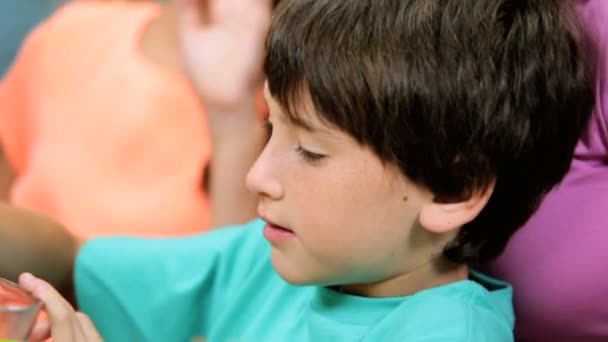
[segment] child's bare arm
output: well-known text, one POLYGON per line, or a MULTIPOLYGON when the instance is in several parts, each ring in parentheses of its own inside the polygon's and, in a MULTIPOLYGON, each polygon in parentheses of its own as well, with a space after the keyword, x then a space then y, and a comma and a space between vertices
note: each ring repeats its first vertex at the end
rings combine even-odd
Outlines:
POLYGON ((183 57, 187 71, 202 101, 207 115, 213 148, 209 184, 211 203, 212 227, 240 223, 255 217, 257 201, 255 196, 247 191, 245 181, 247 172, 261 151, 266 139, 266 133, 255 106, 256 92, 261 91, 261 75, 264 50, 264 39, 269 26, 271 14, 271 2, 267 0, 236 0, 228 1, 206 0, 197 1, 187 0, 177 1, 183 57))
POLYGON ((2 203, 0 203, 0 276, 16 281, 21 272, 30 272, 46 280, 68 297, 71 295, 72 272, 76 253, 81 243, 62 226, 43 216, 2 203))
POLYGON ((261 121, 256 116, 253 104, 249 109, 245 104, 241 113, 225 113, 243 119, 240 123, 227 124, 220 137, 213 138, 213 155, 210 170, 209 184, 211 205, 211 227, 214 228, 232 224, 244 223, 256 216, 257 208, 257 197, 246 189, 246 175, 257 157, 262 150, 266 135, 261 121))

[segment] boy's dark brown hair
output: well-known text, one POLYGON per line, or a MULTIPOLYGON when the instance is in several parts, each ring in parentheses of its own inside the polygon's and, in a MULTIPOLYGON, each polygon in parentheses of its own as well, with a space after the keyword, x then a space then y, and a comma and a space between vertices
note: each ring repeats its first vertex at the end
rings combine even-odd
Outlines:
POLYGON ((569 1, 546 0, 280 0, 274 11, 272 27, 267 40, 268 53, 265 66, 270 92, 288 112, 292 119, 298 120, 297 106, 302 98, 309 95, 322 120, 348 133, 363 145, 370 146, 384 161, 396 163, 407 177, 433 191, 438 201, 457 201, 486 188, 495 180, 494 193, 478 217, 462 227, 456 239, 445 248, 443 256, 455 263, 483 262, 500 254, 512 234, 532 215, 542 198, 567 173, 576 142, 587 121, 593 105, 592 72, 574 10, 569 1))

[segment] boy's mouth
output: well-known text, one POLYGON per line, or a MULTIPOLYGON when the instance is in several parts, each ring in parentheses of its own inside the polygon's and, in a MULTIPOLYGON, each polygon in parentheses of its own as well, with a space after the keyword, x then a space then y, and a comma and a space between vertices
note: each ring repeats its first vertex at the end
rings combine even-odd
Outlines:
POLYGON ((287 241, 295 236, 295 233, 291 230, 285 227, 278 225, 273 222, 262 216, 261 217, 266 223, 263 229, 263 234, 266 239, 271 243, 276 244, 287 241))

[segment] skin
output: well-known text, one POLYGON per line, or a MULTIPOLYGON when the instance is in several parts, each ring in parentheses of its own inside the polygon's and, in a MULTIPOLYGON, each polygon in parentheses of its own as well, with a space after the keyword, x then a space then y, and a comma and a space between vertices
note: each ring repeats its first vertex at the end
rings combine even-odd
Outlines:
MULTIPOLYGON (((338 286, 347 292, 369 297, 381 297, 405 295, 467 277, 467 266, 444 263, 440 256, 441 249, 457 234, 460 227, 475 218, 488 201, 494 186, 473 193, 470 197, 453 202, 438 201, 430 191, 413 183, 392 164, 381 160, 368 148, 359 144, 340 130, 321 121, 306 98, 298 107, 307 125, 292 123, 267 91, 266 98, 269 103, 272 134, 264 149, 247 175, 247 185, 259 201, 258 214, 267 221, 264 234, 280 231, 282 239, 270 238, 272 263, 278 273, 290 283, 338 286)), ((263 40, 270 18, 270 0, 216 0, 210 3, 208 20, 202 22, 196 14, 198 9, 191 0, 178 1, 178 30, 186 69, 207 108, 218 122, 233 123, 247 119, 250 94, 254 92, 263 53, 263 40), (210 77, 221 67, 228 71, 225 78, 210 77), (204 51, 216 51, 217 57, 201 58, 204 51)), ((78 312, 48 283, 29 274, 20 276, 20 284, 43 302, 49 315, 49 321, 38 323, 35 338, 47 336, 50 331, 57 341, 99 341, 99 335, 88 319, 78 312)), ((64 247, 65 263, 57 263, 51 269, 61 273, 70 268, 80 244, 71 237, 58 238, 40 249, 57 252, 64 247)), ((48 221, 23 223, 24 230, 31 232, 60 230, 48 221)), ((10 231, 0 229, 0 241, 11 241, 10 231)), ((36 263, 27 269, 44 270, 50 266, 36 263)), ((23 255, 23 248, 7 251, 18 256, 23 255)), ((18 216, 19 213, 9 212, 6 216, 18 216)), ((58 278, 57 284, 66 284, 58 278)))
POLYGON ((8 161, 3 150, 4 149, 0 149, 0 199, 7 201, 9 197, 10 189, 11 185, 14 180, 14 171, 12 167, 8 161))
POLYGON ((291 283, 341 286, 345 290, 362 296, 377 297, 404 295, 423 289, 467 278, 466 266, 453 267, 448 271, 438 268, 437 261, 444 245, 455 236, 456 230, 434 231, 424 228, 419 218, 422 211, 435 205, 432 193, 412 182, 391 163, 380 160, 370 148, 361 145, 345 133, 320 121, 308 101, 298 108, 306 124, 292 123, 266 89, 265 95, 270 110, 271 138, 249 173, 247 181, 250 190, 259 196, 258 212, 271 226, 279 226, 289 231, 289 238, 278 241, 271 240, 273 266, 282 277, 291 283))
MULTIPOLYGON (((245 175, 266 138, 265 132, 255 112, 254 98, 258 89, 263 51, 263 42, 270 20, 270 0, 215 0, 206 6, 201 2, 185 0, 178 1, 168 9, 177 19, 173 21, 184 69, 189 75, 205 106, 212 133, 213 151, 223 157, 214 159, 214 163, 222 167, 221 177, 212 177, 211 188, 223 188, 210 198, 220 208, 213 212, 217 224, 226 224, 225 219, 233 219, 234 210, 223 209, 222 204, 229 204, 231 208, 245 208, 255 202, 255 195, 244 196, 245 186, 245 175), (248 138, 251 143, 251 150, 233 149, 234 140, 241 141, 248 138), (208 8, 208 22, 202 23, 198 15, 203 8, 208 8), (227 77, 219 78, 212 77, 219 70, 228 70, 227 77), (211 58, 199 58, 210 55, 218 55, 211 58), (249 53, 242 53, 244 48, 249 53)), ((26 269, 42 277, 36 277, 29 273, 19 276, 19 284, 43 302, 48 319, 37 322, 31 341, 41 341, 51 335, 55 340, 64 342, 101 341, 99 335, 86 315, 78 312, 62 295, 70 297, 71 276, 75 257, 83 242, 71 235, 60 225, 47 219, 0 203, 0 239, 3 243, 2 254, 8 256, 0 260, 12 260, 5 265, 0 264, 4 277, 15 279, 19 270, 26 269)))
MULTIPOLYGON (((192 1, 192 15, 178 11, 177 2, 167 1, 160 11, 160 15, 152 20, 143 32, 139 47, 141 54, 148 62, 172 73, 187 73, 196 87, 204 106, 213 148, 212 161, 206 171, 210 175, 208 187, 210 203, 211 228, 246 222, 254 217, 256 212, 256 197, 247 191, 244 179, 248 170, 263 146, 265 139, 265 132, 256 112, 256 92, 250 89, 261 87, 259 67, 261 56, 247 59, 238 58, 244 49, 253 50, 252 44, 256 44, 266 30, 235 31, 235 25, 229 23, 227 28, 199 37, 196 30, 189 30, 187 35, 181 34, 184 28, 177 19, 180 15, 193 23, 200 24, 197 13, 210 6, 223 25, 231 15, 245 17, 234 21, 244 27, 255 25, 260 15, 249 17, 239 13, 227 6, 211 6, 204 1, 192 1), (242 80, 237 83, 223 80, 236 78, 231 75, 223 75, 221 70, 229 70, 236 75, 241 74, 242 80), (223 44, 224 39, 234 39, 234 36, 242 37, 237 41, 242 45, 223 44), (206 79, 221 80, 215 85, 207 85, 206 79), (209 42, 203 44, 190 44, 201 38, 209 42), (245 138, 250 144, 240 144, 245 138), (229 96, 230 103, 224 103, 229 96), (205 80, 197 81, 207 75, 205 80), (198 57, 186 57, 190 54, 198 57), (242 63, 242 67, 233 67, 242 63), (212 65, 214 69, 204 66, 212 65)), ((4 153, 0 153, 0 197, 9 203, 12 184, 19 176, 10 164, 4 153)))

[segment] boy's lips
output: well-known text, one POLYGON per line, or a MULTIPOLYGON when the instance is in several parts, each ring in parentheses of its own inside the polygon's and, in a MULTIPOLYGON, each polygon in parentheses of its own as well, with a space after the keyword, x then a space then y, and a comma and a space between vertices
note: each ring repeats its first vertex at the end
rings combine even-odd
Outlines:
POLYGON ((271 243, 277 244, 288 240, 294 237, 295 233, 291 230, 285 227, 279 225, 269 220, 264 216, 260 215, 260 216, 266 223, 263 229, 263 234, 266 239, 271 243))

